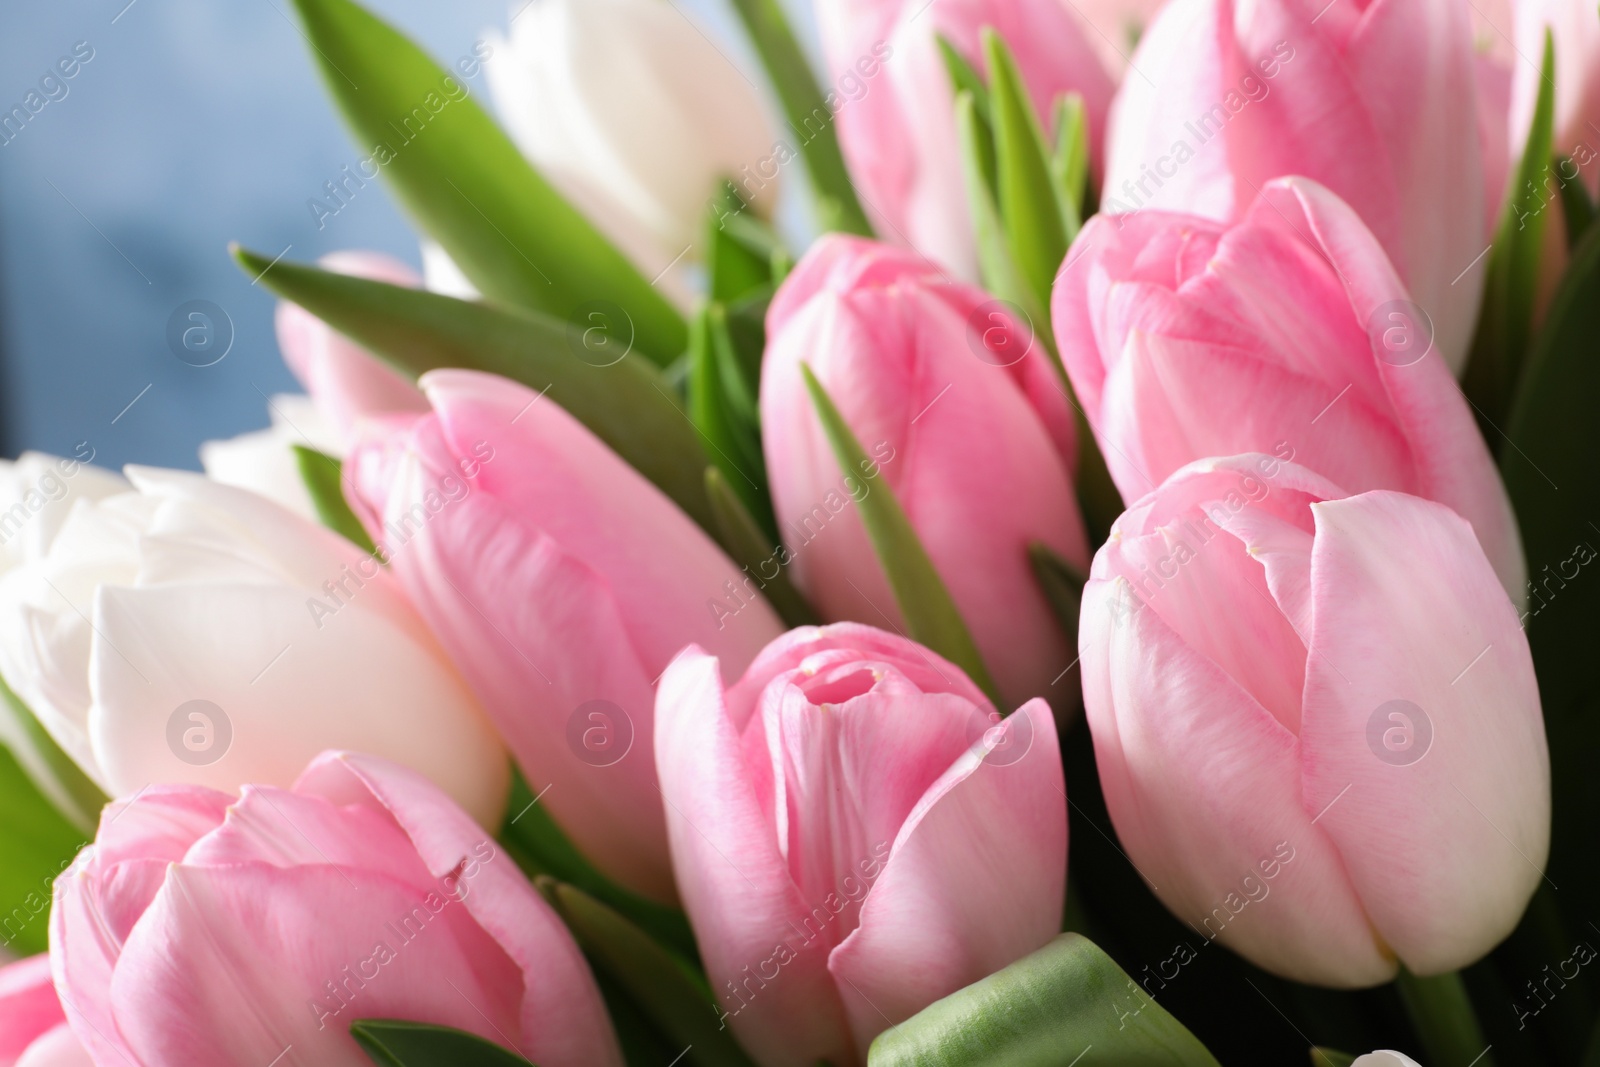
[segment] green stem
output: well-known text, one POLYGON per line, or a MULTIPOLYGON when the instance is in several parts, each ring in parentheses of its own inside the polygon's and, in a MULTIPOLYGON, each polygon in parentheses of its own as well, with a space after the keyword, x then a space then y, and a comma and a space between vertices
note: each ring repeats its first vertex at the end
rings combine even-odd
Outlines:
POLYGON ((794 136, 798 139, 818 202, 823 227, 871 237, 873 232, 849 178, 835 130, 835 119, 812 69, 800 47, 777 0, 731 0, 772 81, 794 136))
POLYGON ((1402 968, 1396 980, 1396 985, 1414 1029, 1427 1055, 1431 1067, 1494 1067, 1494 1059, 1487 1053, 1488 1047, 1459 971, 1423 979, 1402 968))

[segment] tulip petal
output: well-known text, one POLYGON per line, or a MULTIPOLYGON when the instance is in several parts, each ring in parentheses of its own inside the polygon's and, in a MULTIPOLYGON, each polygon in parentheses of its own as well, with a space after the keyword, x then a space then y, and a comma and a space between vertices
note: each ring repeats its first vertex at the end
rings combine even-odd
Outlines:
POLYGON ((1320 824, 1340 850, 1345 868, 1380 934, 1416 974, 1436 974, 1470 964, 1510 932, 1538 883, 1548 851, 1550 809, 1548 756, 1530 654, 1516 616, 1464 520, 1440 504, 1385 491, 1313 505, 1317 530, 1312 569, 1315 612, 1301 733, 1305 764, 1304 805, 1325 814, 1320 824))
POLYGON ((999 746, 1023 738, 1028 746, 1020 756, 1002 746, 1003 760, 976 750, 964 753, 924 794, 900 828, 881 874, 866 896, 856 930, 830 954, 829 966, 850 1019, 862 1061, 874 1036, 943 997, 1039 948, 1058 932, 1066 878, 1067 830, 1064 784, 1053 718, 1044 700, 1033 700, 1004 721, 990 740, 999 746))
POLYGON ((10 1065, 40 1036, 60 1025, 64 1018, 52 981, 50 957, 42 954, 0 967, 0 1064, 10 1065))
POLYGON ((29 1046, 20 1058, 16 1060, 14 1067, 95 1067, 88 1051, 78 1039, 68 1024, 63 1023, 43 1035, 29 1046))

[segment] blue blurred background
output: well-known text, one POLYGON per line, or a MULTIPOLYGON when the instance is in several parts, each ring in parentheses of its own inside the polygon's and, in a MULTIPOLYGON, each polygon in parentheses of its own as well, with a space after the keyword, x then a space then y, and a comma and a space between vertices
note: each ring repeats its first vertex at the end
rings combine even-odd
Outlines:
MULTIPOLYGON (((15 121, 0 143, 0 450, 9 458, 28 447, 66 454, 86 440, 106 467, 132 462, 194 468, 199 442, 267 425, 266 396, 298 388, 277 353, 270 297, 237 270, 225 253, 228 241, 304 261, 341 248, 374 248, 419 265, 415 236, 384 188, 373 185, 320 229, 306 202, 356 154, 323 90, 288 0, 67 0, 51 4, 7 3, 0 11, 0 114, 20 105, 62 58, 93 52, 72 78, 46 84, 52 98, 17 133, 15 121), (220 305, 233 325, 232 349, 216 364, 199 368, 176 358, 167 341, 168 324, 178 307, 197 299, 220 305)), ((466 53, 488 27, 504 28, 523 0, 365 0, 445 62, 466 53)), ((756 66, 722 2, 683 0, 727 42, 726 51, 749 70, 756 66)), ((469 83, 477 100, 489 102, 482 73, 469 83)))

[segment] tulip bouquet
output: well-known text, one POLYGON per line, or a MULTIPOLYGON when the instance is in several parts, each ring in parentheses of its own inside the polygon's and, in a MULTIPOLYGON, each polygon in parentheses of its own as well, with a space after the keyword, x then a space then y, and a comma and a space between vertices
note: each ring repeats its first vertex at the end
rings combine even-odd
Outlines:
POLYGON ((1594 683, 1600 529, 1600 229, 1595 224, 1600 12, 1577 0, 1525 0, 1508 39, 1464 0, 1183 0, 1082 9, 1068 0, 815 0, 822 61, 808 55, 778 0, 728 0, 768 85, 740 72, 713 31, 667 0, 532 0, 448 67, 353 0, 295 0, 304 38, 365 158, 307 206, 319 220, 382 181, 421 231, 423 272, 367 252, 300 264, 233 249, 250 278, 279 297, 278 343, 308 395, 273 399, 271 429, 203 446, 204 475, 30 454, 0 469, 0 939, 0 1067, 350 1066, 1067 1067, 1078 1064, 1599 1064, 1600 694, 1594 683))

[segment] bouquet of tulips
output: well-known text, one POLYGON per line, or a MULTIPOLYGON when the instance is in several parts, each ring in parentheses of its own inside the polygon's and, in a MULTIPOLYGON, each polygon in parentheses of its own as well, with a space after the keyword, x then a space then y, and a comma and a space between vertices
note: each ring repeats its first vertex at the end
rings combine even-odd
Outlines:
POLYGON ((907 1067, 1278 1064, 1599 1064, 1600 702, 1592 660, 1600 630, 1600 230, 1596 218, 1600 14, 1589 0, 1524 0, 1508 36, 1465 0, 1181 0, 1083 11, 1068 0, 815 0, 822 59, 811 57, 778 0, 728 0, 767 84, 731 63, 729 43, 668 0, 531 0, 460 58, 439 63, 355 0, 294 0, 303 34, 361 154, 305 206, 318 225, 371 183, 388 187, 421 231, 424 275, 380 255, 348 251, 310 265, 234 247, 239 266, 277 298, 280 349, 308 395, 274 398, 271 429, 203 447, 204 475, 29 453, 0 471, 0 939, 0 1064, 22 1067, 458 1067, 907 1067))

